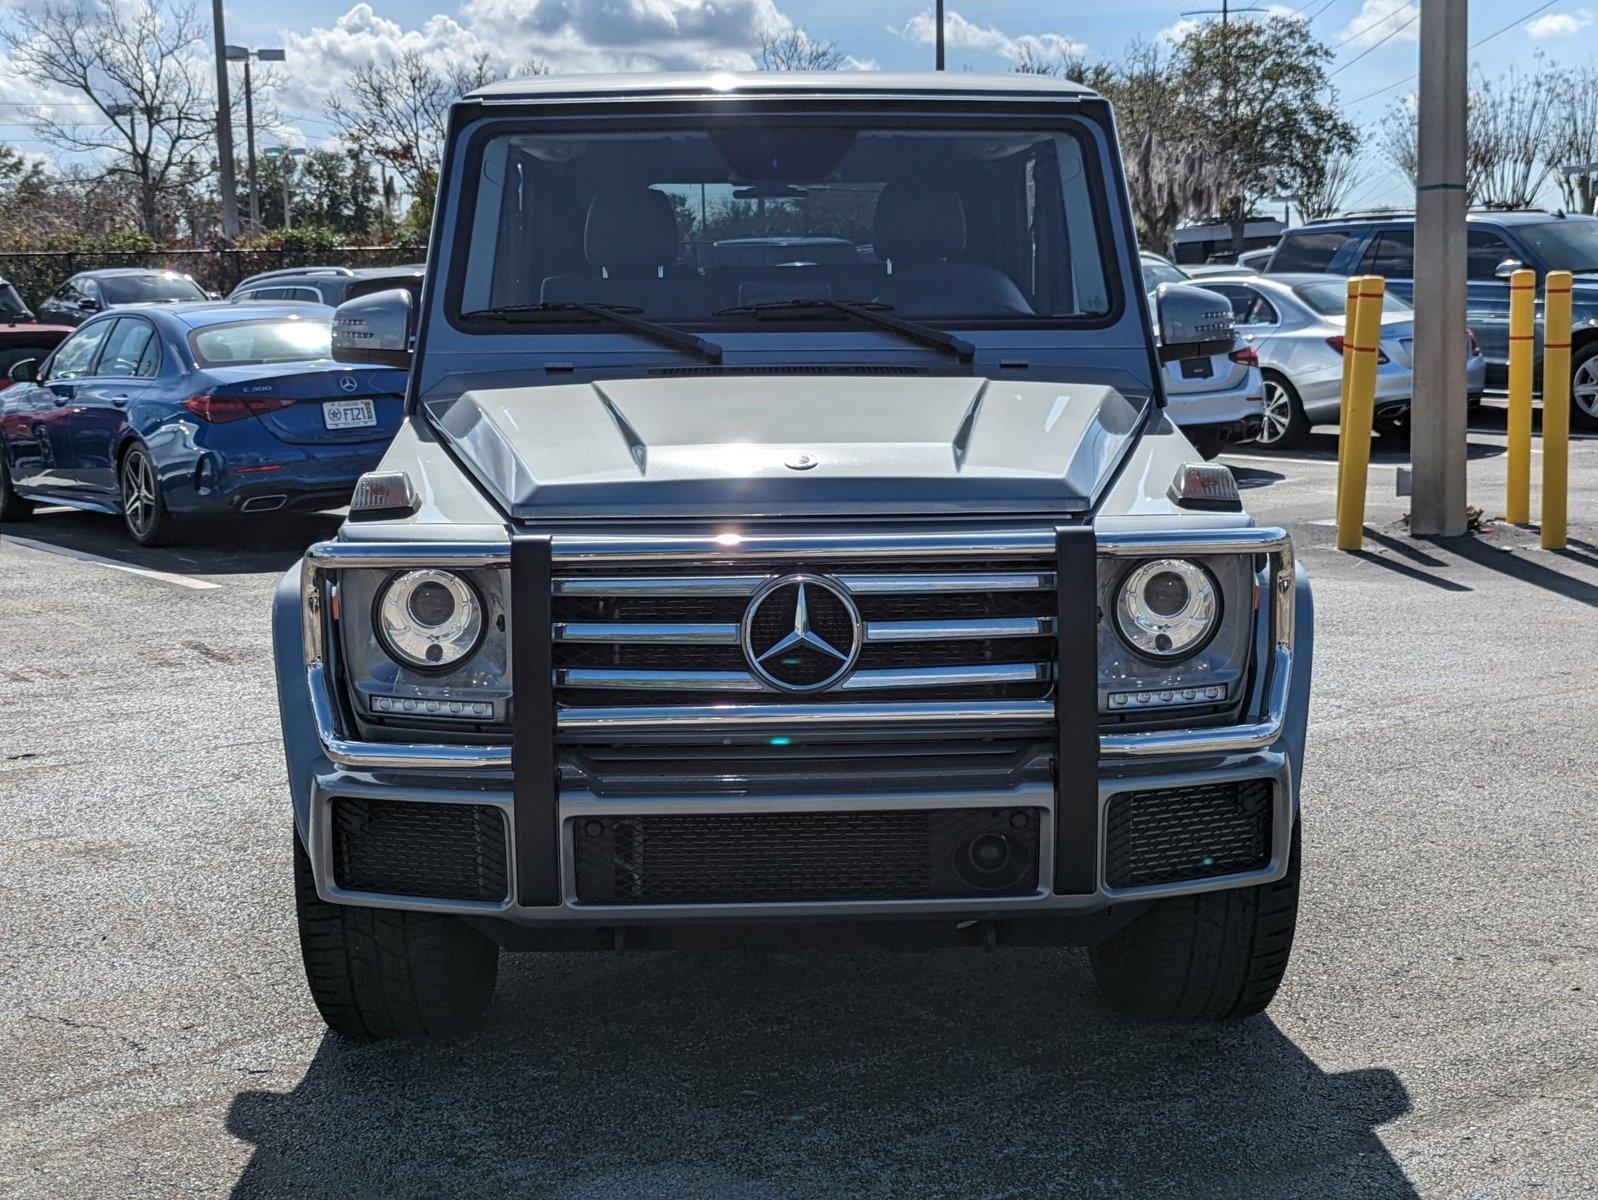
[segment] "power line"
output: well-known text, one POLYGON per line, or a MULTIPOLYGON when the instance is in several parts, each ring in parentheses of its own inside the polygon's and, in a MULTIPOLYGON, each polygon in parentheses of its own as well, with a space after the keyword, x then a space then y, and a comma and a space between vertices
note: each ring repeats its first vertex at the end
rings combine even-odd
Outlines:
POLYGON ((1340 41, 1330 48, 1334 51, 1373 32, 1381 25, 1410 8, 1414 0, 1402 0, 1399 4, 1389 12, 1377 20, 1361 28, 1340 41))
POLYGON ((1348 60, 1327 74, 1328 79, 1334 77, 1359 61, 1414 24, 1421 17, 1418 8, 1414 15, 1408 20, 1385 35, 1353 58, 1348 60))
MULTIPOLYGON (((1525 23, 1562 0, 1546 0, 1543 4, 1471 44, 1469 49, 1473 50, 1496 38, 1504 33, 1525 23)), ((1392 83, 1344 103, 1341 108, 1345 110, 1359 104, 1384 94, 1413 81, 1417 78, 1417 73, 1412 73, 1392 83)))

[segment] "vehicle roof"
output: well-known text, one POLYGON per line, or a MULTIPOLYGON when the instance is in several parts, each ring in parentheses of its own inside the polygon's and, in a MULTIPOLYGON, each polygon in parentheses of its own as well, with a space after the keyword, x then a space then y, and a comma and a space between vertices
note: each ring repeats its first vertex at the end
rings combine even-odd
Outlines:
POLYGON ((155 275, 160 276, 173 276, 181 278, 191 278, 187 272, 173 268, 118 267, 114 268, 98 268, 82 270, 74 273, 73 278, 86 276, 100 278, 155 275))
MULTIPOLYGON (((1592 215, 1541 210, 1474 210, 1466 214, 1468 222, 1488 222, 1509 226, 1545 223, 1558 220, 1593 221, 1598 219, 1592 215)), ((1325 229, 1333 230, 1341 226, 1361 226, 1385 223, 1414 223, 1415 213, 1406 211, 1397 211, 1389 213, 1367 213, 1343 215, 1309 222, 1290 231, 1295 233, 1325 229)))
POLYGON ((1345 287, 1349 281, 1347 276, 1323 273, 1301 272, 1279 273, 1252 273, 1240 272, 1233 276, 1221 276, 1211 277, 1211 282, 1235 282, 1272 284, 1291 289, 1308 284, 1333 282, 1345 287))
POLYGON ((892 73, 871 71, 839 72, 681 72, 590 75, 552 75, 492 83, 468 94, 464 99, 494 102, 559 98, 635 98, 696 96, 711 97, 730 94, 881 95, 938 97, 995 94, 1011 97, 1090 97, 1097 94, 1082 85, 1049 76, 1016 73, 992 74, 965 72, 892 73))
POLYGON ((331 320, 333 310, 330 306, 303 302, 260 303, 243 306, 222 301, 190 301, 173 304, 141 304, 118 306, 107 311, 107 316, 124 316, 134 312, 169 318, 191 330, 214 325, 277 319, 290 316, 306 319, 331 320))
POLYGON ((421 274, 425 269, 425 264, 408 264, 389 266, 350 267, 308 264, 300 267, 278 268, 253 274, 240 281, 238 288, 257 283, 269 281, 277 283, 297 278, 308 279, 349 278, 362 279, 421 274))

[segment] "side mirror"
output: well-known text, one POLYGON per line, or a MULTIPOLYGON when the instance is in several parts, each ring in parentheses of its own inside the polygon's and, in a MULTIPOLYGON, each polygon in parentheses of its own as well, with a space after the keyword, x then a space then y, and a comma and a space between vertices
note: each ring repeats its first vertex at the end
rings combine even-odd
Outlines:
POLYGON ((89 297, 85 297, 78 300, 77 306, 81 311, 90 312, 98 312, 101 307, 100 301, 89 297))
POLYGON ((1507 280, 1516 271, 1524 269, 1524 263, 1520 260, 1513 258, 1502 260, 1495 268, 1494 274, 1498 278, 1507 280))
POLYGON ((1237 338, 1231 303, 1218 293, 1187 284, 1166 283, 1159 286, 1155 294, 1156 321, 1159 328, 1158 356, 1161 363, 1231 352, 1237 338))
POLYGON ((29 383, 37 381, 38 369, 38 359, 23 359, 12 364, 8 372, 8 377, 12 383, 29 383))
POLYGON ((408 289, 398 288, 374 293, 347 301, 336 308, 332 322, 332 355, 337 362, 361 365, 380 365, 409 368, 412 360, 411 337, 414 299, 408 289))

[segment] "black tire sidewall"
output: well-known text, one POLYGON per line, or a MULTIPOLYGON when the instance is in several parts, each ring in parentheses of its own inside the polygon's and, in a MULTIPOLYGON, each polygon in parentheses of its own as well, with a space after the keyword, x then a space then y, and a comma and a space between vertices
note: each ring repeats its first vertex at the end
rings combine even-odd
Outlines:
MULTIPOLYGON (((1257 444, 1266 449, 1292 449, 1302 446, 1310 431, 1310 424, 1296 390, 1286 377, 1273 371, 1264 373, 1264 382, 1279 387, 1287 398, 1289 413, 1287 426, 1280 438, 1270 443, 1257 436, 1257 444)), ((1262 434, 1265 427, 1262 413, 1262 434)))
POLYGON ((7 453, 4 447, 0 445, 0 521, 10 522, 27 519, 33 512, 33 504, 14 492, 7 453))
POLYGON ((145 547, 157 547, 167 543, 171 537, 173 522, 165 504, 161 489, 159 474, 147 449, 141 443, 135 443, 126 450, 119 461, 118 472, 118 485, 122 506, 122 520, 124 529, 135 542, 145 547), (136 456, 142 456, 148 462, 155 492, 154 513, 147 531, 141 535, 133 526, 127 515, 127 486, 126 482, 129 464, 136 456))
POLYGON ((1598 431, 1598 416, 1589 415, 1578 402, 1574 390, 1575 376, 1582 366, 1598 357, 1598 341, 1590 341, 1574 354, 1571 365, 1572 379, 1572 388, 1570 396, 1570 422, 1572 430, 1598 431))

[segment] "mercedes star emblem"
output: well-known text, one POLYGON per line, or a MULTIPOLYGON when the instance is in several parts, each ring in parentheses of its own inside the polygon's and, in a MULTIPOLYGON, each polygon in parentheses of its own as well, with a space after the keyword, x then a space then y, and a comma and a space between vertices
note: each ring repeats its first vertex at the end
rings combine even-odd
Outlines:
POLYGON ((742 645, 751 670, 763 682, 786 692, 809 692, 823 690, 841 681, 853 668, 861 650, 862 624, 854 602, 843 586, 820 576, 797 574, 774 579, 758 591, 747 606, 742 624, 742 645))
POLYGON ((785 465, 789 468, 796 471, 802 471, 811 469, 818 465, 819 460, 813 455, 806 453, 802 453, 786 459, 785 465))
POLYGON ((339 385, 342 390, 347 393, 352 393, 358 390, 359 384, 356 378, 352 375, 344 375, 340 377, 339 385))

